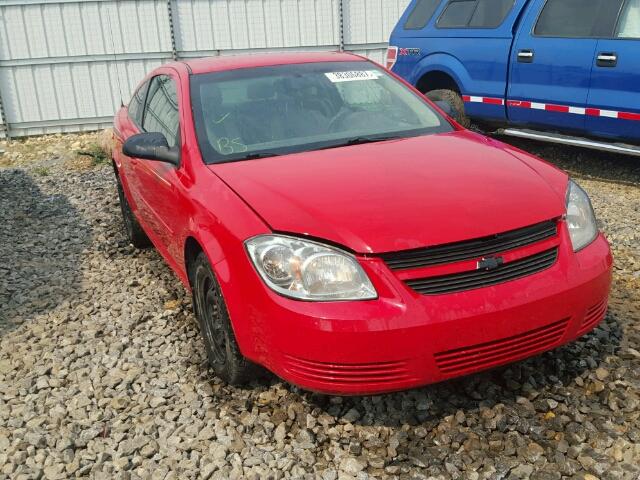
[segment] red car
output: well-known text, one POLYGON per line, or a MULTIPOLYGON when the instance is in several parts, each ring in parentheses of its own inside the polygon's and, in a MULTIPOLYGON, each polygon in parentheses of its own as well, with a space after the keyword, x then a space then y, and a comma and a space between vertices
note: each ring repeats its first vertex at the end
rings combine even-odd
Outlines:
POLYGON ((287 381, 311 390, 337 394, 372 394, 410 388, 506 364, 558 347, 592 330, 605 316, 611 280, 612 258, 607 240, 599 233, 588 196, 564 172, 513 147, 463 129, 417 91, 385 69, 361 57, 344 53, 307 53, 222 57, 173 63, 152 71, 116 116, 114 163, 124 222, 131 242, 139 248, 152 243, 191 292, 210 364, 218 376, 233 385, 252 379, 262 365, 287 381))

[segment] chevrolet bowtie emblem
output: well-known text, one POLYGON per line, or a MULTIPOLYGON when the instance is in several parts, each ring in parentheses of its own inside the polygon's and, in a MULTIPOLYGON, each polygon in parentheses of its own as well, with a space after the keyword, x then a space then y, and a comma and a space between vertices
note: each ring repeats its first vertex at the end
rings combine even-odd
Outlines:
POLYGON ((489 257, 480 259, 477 264, 477 269, 480 270, 490 271, 498 268, 504 263, 504 259, 501 257, 489 257))

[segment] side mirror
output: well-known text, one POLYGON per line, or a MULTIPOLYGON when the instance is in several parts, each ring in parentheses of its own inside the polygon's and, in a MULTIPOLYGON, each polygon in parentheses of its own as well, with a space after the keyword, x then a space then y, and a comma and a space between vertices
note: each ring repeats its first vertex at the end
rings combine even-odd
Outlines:
POLYGON ((170 148, 166 138, 163 134, 155 132, 147 132, 134 135, 128 138, 123 145, 123 152, 125 156, 143 159, 154 160, 169 163, 173 165, 179 165, 179 150, 176 148, 170 148))
POLYGON ((453 109, 451 105, 446 101, 442 100, 438 100, 433 102, 450 117, 456 119, 456 114, 453 109))

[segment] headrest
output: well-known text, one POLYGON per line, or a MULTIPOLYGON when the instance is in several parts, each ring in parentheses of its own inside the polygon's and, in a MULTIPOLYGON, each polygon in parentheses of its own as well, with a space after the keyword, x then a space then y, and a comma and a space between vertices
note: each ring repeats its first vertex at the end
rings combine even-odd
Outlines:
POLYGON ((272 99, 275 95, 276 91, 275 86, 272 82, 263 81, 259 81, 249 85, 247 91, 247 95, 250 100, 259 100, 272 99))
POLYGON ((205 84, 200 87, 201 89, 201 99, 203 106, 210 108, 216 108, 222 105, 222 95, 220 89, 217 85, 213 84, 205 84))

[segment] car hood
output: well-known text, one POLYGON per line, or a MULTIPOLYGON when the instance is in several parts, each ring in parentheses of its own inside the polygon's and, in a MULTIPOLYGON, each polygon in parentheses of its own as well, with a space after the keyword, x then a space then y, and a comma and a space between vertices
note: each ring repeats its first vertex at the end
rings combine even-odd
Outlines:
POLYGON ((467 131, 456 132, 295 154, 256 160, 211 165, 210 169, 232 188, 274 231, 290 233, 328 240, 360 253, 379 253, 416 248, 477 238, 511 230, 561 216, 564 212, 564 191, 567 179, 559 170, 496 141, 467 131))

